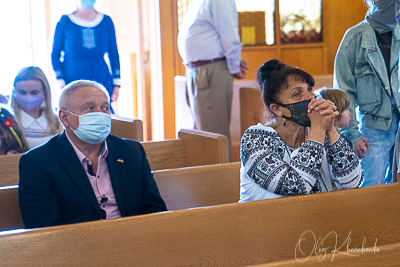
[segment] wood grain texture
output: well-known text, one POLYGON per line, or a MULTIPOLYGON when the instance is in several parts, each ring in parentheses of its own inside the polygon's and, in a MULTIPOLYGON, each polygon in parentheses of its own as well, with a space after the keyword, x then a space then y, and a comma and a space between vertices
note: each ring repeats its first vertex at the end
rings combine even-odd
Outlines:
MULTIPOLYGON (((240 169, 240 162, 228 163, 194 167, 155 171, 154 176, 162 197, 166 203, 169 210, 173 210, 193 208, 231 203, 235 203, 239 201, 240 179, 239 171, 240 169)), ((0 231, 20 228, 24 228, 19 208, 18 195, 18 188, 6 189, 0 189, 0 215, 0 231)))
POLYGON ((111 128, 111 134, 112 134, 121 138, 126 138, 138 141, 143 141, 143 130, 142 121, 139 119, 125 118, 120 116, 114 115, 112 115, 111 128))
POLYGON ((1 155, 0 158, 0 186, 5 186, 14 185, 18 184, 19 177, 18 176, 18 170, 19 160, 22 154, 15 154, 11 155, 1 155))
POLYGON ((312 267, 315 266, 350 266, 355 267, 374 266, 399 266, 400 254, 400 243, 395 243, 395 244, 373 247, 364 248, 358 247, 357 249, 351 248, 348 252, 346 247, 340 252, 322 254, 318 256, 315 256, 286 261, 277 262, 257 265, 252 265, 254 267, 291 266, 297 266, 302 263, 304 265, 312 267))
MULTIPOLYGON (((239 203, 197 209, 176 211, 126 218, 39 229, 23 233, 0 236, 0 259, 3 265, 28 266, 76 265, 83 266, 244 266, 295 259, 295 247, 303 233, 308 230, 313 232, 317 238, 324 237, 334 230, 338 236, 338 243, 343 243, 351 231, 351 246, 360 246, 366 237, 366 247, 371 247, 376 239, 378 247, 400 242, 400 193, 400 184, 392 184, 351 190, 252 202, 243 204, 239 203)), ((305 252, 315 246, 308 235, 302 248, 305 252)), ((328 238, 323 244, 327 247, 333 247, 334 238, 328 238)))
POLYGON ((176 139, 170 139, 172 140, 157 141, 153 141, 141 142, 146 152, 149 163, 152 170, 157 170, 174 168, 187 167, 186 149, 182 140, 176 139))
POLYGON ((240 162, 228 163, 194 167, 155 171, 154 176, 162 197, 167 205, 168 210, 175 210, 234 203, 239 202, 240 180, 240 162))
POLYGON ((315 84, 313 89, 318 89, 322 87, 325 87, 332 88, 333 84, 333 75, 316 75, 312 77, 315 79, 315 84))
MULTIPOLYGON (((195 130, 181 130, 178 135, 182 139, 177 139, 158 141, 141 142, 145 150, 152 170, 168 169, 211 164, 225 163, 229 162, 228 149, 228 143, 227 138, 223 135, 207 132, 195 130)), ((17 154, 13 155, 0 156, 0 186, 14 185, 18 184, 18 167, 19 159, 22 154, 17 154)), ((133 119, 133 123, 120 120, 116 122, 119 130, 123 131, 124 127, 129 130, 126 131, 131 137, 134 132, 138 135, 140 131, 133 130, 140 128, 140 120, 133 119)))
POLYGON ((12 188, 10 189, 0 189, 0 204, 1 202, 0 209, 0 231, 13 229, 20 228, 25 228, 24 226, 19 208, 18 193, 18 188, 12 188))
POLYGON ((220 134, 197 130, 189 129, 183 129, 178 132, 178 138, 183 141, 186 149, 187 159, 187 166, 194 166, 214 164, 221 163, 225 163, 229 162, 229 149, 228 140, 226 136, 220 134))
POLYGON ((261 90, 257 88, 244 87, 240 89, 240 113, 241 135, 251 126, 255 125, 260 122, 264 124, 267 120, 264 114, 264 109, 265 105, 262 99, 261 90))

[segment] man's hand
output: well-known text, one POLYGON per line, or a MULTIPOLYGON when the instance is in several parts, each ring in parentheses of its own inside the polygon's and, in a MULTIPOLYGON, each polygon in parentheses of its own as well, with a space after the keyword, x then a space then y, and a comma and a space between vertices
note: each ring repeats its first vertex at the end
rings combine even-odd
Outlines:
POLYGON ((353 142, 353 148, 355 153, 360 159, 365 158, 366 149, 367 150, 369 150, 369 145, 367 139, 364 137, 359 140, 355 142, 353 142))
POLYGON ((240 63, 240 72, 235 74, 233 74, 233 77, 237 79, 244 79, 246 76, 248 68, 247 66, 247 62, 243 60, 241 60, 240 63))

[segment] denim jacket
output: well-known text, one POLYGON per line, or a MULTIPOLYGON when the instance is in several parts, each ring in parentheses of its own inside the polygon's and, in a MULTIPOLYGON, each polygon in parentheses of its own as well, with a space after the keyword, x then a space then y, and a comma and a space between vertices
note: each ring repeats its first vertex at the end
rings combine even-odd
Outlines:
POLYGON ((345 136, 349 137, 353 143, 363 137, 358 128, 358 122, 356 118, 355 109, 358 105, 358 118, 362 124, 368 127, 383 130, 388 130, 391 123, 391 95, 400 110, 399 73, 400 24, 398 24, 393 32, 390 61, 390 84, 388 77, 384 59, 378 46, 375 33, 373 29, 365 19, 357 25, 347 30, 340 44, 335 60, 333 86, 346 92, 349 96, 351 117, 349 127, 342 129, 345 136))

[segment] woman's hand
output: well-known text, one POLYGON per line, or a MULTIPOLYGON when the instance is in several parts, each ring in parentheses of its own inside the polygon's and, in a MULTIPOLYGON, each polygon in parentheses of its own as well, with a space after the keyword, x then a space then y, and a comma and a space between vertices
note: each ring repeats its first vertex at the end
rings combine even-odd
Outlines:
POLYGON ((333 119, 339 114, 335 105, 331 101, 322 99, 317 99, 313 98, 308 107, 308 115, 310 119, 311 123, 311 128, 308 137, 310 139, 323 143, 328 130, 332 134, 331 138, 335 138, 333 132, 331 132, 333 125, 333 119))
POLYGON ((331 124, 334 117, 335 117, 339 114, 336 107, 331 101, 322 99, 317 99, 313 98, 309 104, 308 109, 309 117, 311 121, 311 127, 315 126, 315 127, 323 129, 325 133, 327 131, 329 127, 333 127, 331 124))

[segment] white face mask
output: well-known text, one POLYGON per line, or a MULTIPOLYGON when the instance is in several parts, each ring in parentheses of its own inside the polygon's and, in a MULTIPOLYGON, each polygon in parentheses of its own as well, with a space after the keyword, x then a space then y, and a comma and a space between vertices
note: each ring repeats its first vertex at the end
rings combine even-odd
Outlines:
POLYGON ((111 115, 101 112, 95 112, 79 115, 73 113, 67 110, 71 114, 79 117, 79 127, 75 130, 70 127, 70 128, 75 134, 78 138, 87 143, 92 144, 98 144, 102 142, 107 138, 111 131, 111 115))

